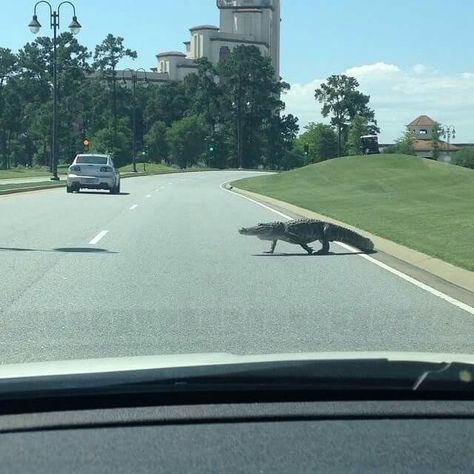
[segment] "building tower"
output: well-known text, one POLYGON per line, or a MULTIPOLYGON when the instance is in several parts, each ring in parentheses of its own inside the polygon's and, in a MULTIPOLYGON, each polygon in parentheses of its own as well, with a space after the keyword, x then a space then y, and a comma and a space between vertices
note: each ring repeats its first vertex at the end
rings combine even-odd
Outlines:
POLYGON ((220 12, 220 26, 206 25, 196 26, 190 29, 191 40, 184 43, 186 50, 184 54, 176 51, 165 52, 157 55, 158 63, 155 69, 157 73, 166 77, 171 81, 182 81, 187 75, 195 72, 197 67, 196 60, 205 57, 213 64, 217 64, 226 58, 234 48, 241 45, 258 47, 263 56, 271 58, 277 81, 280 79, 280 0, 215 0, 220 12))
POLYGON ((280 76, 280 0, 217 0, 217 5, 220 10, 220 31, 221 35, 228 35, 230 41, 232 36, 234 42, 244 44, 254 44, 260 47, 261 51, 270 57, 278 80, 280 76))

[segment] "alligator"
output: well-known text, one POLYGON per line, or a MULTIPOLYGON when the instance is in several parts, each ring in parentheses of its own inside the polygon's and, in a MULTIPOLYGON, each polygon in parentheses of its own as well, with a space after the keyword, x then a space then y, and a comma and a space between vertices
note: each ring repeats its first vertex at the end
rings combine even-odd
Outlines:
POLYGON ((328 254, 331 242, 336 241, 348 244, 359 249, 364 252, 371 252, 375 249, 372 241, 353 231, 343 227, 323 221, 310 219, 301 219, 284 222, 259 223, 256 227, 242 228, 238 231, 242 235, 255 236, 262 240, 272 241, 271 250, 265 253, 273 254, 279 239, 292 244, 300 245, 309 255, 318 254, 328 254), (319 240, 323 246, 317 253, 307 244, 319 240))

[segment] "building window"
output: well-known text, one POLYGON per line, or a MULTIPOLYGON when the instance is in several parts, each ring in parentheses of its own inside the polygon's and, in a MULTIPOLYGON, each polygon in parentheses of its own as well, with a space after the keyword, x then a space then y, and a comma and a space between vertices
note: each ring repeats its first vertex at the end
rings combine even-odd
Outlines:
POLYGON ((427 135, 428 133, 429 132, 425 129, 420 129, 419 132, 420 135, 427 135))
POLYGON ((196 34, 192 36, 192 49, 193 59, 197 59, 199 57, 198 54, 198 38, 196 34))
POLYGON ((230 51, 229 47, 226 46, 222 46, 219 51, 219 62, 221 62, 225 60, 229 57, 230 53, 230 51))

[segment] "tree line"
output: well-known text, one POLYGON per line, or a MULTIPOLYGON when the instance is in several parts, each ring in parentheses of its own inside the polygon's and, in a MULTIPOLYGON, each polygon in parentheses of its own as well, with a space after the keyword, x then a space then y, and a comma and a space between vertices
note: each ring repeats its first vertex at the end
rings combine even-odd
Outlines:
MULTIPOLYGON (((69 33, 63 33, 57 38, 59 115, 58 137, 60 162, 69 164, 77 153, 83 151, 83 141, 87 136, 90 151, 113 154, 117 162, 122 165, 132 162, 134 129, 136 151, 148 161, 165 162, 181 167, 204 165, 219 168, 242 166, 248 168, 262 167, 277 169, 287 169, 294 166, 292 152, 299 128, 296 117, 282 113, 285 106, 281 98, 290 86, 282 81, 276 81, 270 59, 262 56, 256 47, 241 46, 234 49, 226 59, 216 66, 205 59, 199 59, 197 71, 182 82, 157 83, 146 80, 146 74, 141 74, 133 95, 128 73, 126 81, 118 67, 123 58, 136 59, 137 53, 125 47, 123 38, 109 35, 91 52, 69 33), (238 162, 237 143, 241 148, 242 163, 238 162)), ((51 159, 53 46, 51 38, 41 37, 26 45, 16 54, 5 48, 0 48, 0 167, 48 165, 51 159)))
MULTIPOLYGON (((344 155, 360 153, 360 135, 379 132, 374 113, 368 106, 370 97, 361 93, 357 79, 343 75, 330 76, 315 92, 315 100, 322 105, 322 116, 330 118, 330 124, 309 124, 299 137, 298 118, 284 113, 285 105, 283 99, 290 86, 283 81, 276 81, 270 58, 264 57, 255 46, 237 46, 219 65, 214 65, 204 58, 197 61, 196 73, 187 76, 183 82, 157 83, 145 80, 147 74, 141 74, 133 89, 130 80, 134 73, 130 71, 126 75, 118 69, 121 59, 137 59, 137 53, 124 46, 124 39, 110 34, 92 51, 80 44, 71 33, 62 33, 57 39, 59 115, 58 142, 60 163, 70 163, 78 152, 84 151, 83 140, 88 138, 90 152, 111 153, 119 165, 131 164, 134 154, 152 162, 165 162, 179 167, 206 166, 217 168, 243 167, 247 168, 288 169, 344 155)), ((53 46, 51 38, 39 37, 16 52, 0 47, 0 167, 51 165, 53 46)))

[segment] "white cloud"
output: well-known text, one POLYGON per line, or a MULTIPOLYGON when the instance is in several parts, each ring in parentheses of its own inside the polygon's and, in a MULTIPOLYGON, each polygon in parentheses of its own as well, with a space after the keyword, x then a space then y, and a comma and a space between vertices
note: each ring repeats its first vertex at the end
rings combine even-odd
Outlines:
MULTIPOLYGON (((396 65, 379 62, 374 64, 358 66, 347 69, 343 73, 357 78, 362 92, 371 96, 370 106, 374 109, 381 131, 380 142, 390 142, 400 136, 406 124, 421 114, 425 114, 442 123, 455 126, 458 132, 456 142, 474 142, 474 72, 467 72, 459 74, 442 74, 438 71, 430 70, 422 64, 418 64, 407 70, 403 70, 396 65)), ((299 117, 301 127, 312 121, 329 121, 322 118, 320 112, 321 106, 314 100, 314 91, 324 80, 316 79, 306 84, 294 84, 286 96, 287 112, 299 117)))
POLYGON ((422 74, 426 72, 427 70, 426 66, 422 64, 418 64, 413 67, 413 72, 416 74, 422 74))
POLYGON ((400 69, 395 65, 378 62, 378 63, 349 68, 345 72, 346 75, 355 77, 359 78, 364 77, 383 77, 387 75, 391 75, 399 73, 400 69))

